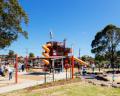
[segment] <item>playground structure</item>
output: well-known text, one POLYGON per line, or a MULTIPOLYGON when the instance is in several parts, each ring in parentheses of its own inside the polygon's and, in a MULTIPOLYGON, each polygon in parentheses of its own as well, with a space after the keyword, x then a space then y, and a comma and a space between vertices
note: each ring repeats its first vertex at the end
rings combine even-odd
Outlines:
POLYGON ((65 42, 50 41, 49 42, 45 42, 47 43, 41 47, 46 51, 42 52, 42 55, 46 58, 42 60, 44 61, 43 62, 46 64, 44 65, 49 67, 47 68, 52 68, 52 59, 54 59, 54 67, 58 68, 56 69, 63 68, 60 70, 64 70, 62 69, 66 67, 70 67, 73 65, 69 63, 71 62, 71 60, 75 61, 81 64, 82 65, 87 65, 89 64, 85 62, 80 59, 76 58, 77 57, 72 56, 72 48, 70 48, 66 47, 66 42, 64 41, 65 42))

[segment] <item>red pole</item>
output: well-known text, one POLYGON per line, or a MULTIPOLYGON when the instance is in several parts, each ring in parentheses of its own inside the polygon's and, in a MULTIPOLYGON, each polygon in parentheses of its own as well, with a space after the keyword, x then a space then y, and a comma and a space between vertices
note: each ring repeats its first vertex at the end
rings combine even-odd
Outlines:
POLYGON ((18 83, 18 57, 16 53, 16 58, 15 67, 16 71, 15 72, 15 83, 18 83))
POLYGON ((73 55, 71 59, 72 63, 72 79, 74 79, 74 57, 73 55))
POLYGON ((26 68, 26 72, 28 72, 28 60, 27 55, 25 59, 26 63, 25 61, 26 68))

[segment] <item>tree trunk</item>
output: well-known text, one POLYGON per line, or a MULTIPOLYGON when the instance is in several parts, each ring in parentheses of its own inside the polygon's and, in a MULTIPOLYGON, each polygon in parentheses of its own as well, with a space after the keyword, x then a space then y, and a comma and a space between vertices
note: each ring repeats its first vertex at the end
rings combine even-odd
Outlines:
POLYGON ((113 58, 111 58, 111 66, 113 73, 114 71, 114 65, 113 58))
POLYGON ((114 50, 113 41, 113 37, 112 39, 112 43, 111 56, 111 63, 113 71, 113 75, 114 73, 114 50))
POLYGON ((119 64, 117 64, 117 69, 119 72, 119 64))
POLYGON ((100 63, 99 65, 99 73, 100 71, 100 63))

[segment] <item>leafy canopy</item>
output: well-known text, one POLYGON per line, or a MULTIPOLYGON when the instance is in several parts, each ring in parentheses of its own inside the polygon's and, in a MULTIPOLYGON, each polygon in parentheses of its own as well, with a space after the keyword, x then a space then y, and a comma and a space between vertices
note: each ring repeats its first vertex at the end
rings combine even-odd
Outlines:
POLYGON ((35 57, 34 53, 30 52, 32 53, 29 53, 29 58, 34 58, 35 57))
POLYGON ((101 31, 96 34, 94 39, 91 44, 92 48, 91 52, 94 53, 98 60, 99 59, 104 60, 103 56, 104 57, 106 58, 106 56, 109 61, 110 59, 111 64, 114 65, 113 62, 114 64, 116 57, 117 59, 117 53, 120 49, 120 28, 114 25, 110 24, 111 25, 108 25, 101 31))
POLYGON ((104 53, 113 51, 117 50, 117 47, 119 50, 119 47, 118 47, 120 43, 120 28, 110 24, 111 25, 108 25, 101 31, 97 33, 94 39, 91 44, 92 48, 92 53, 99 54, 104 54, 104 53))
POLYGON ((18 1, 19 0, 0 0, 0 49, 2 49, 9 45, 18 38, 19 34, 21 34, 25 37, 27 38, 27 34, 28 36, 27 32, 22 29, 21 24, 23 23, 28 24, 28 19, 27 15, 23 9, 20 5, 18 1))
POLYGON ((11 58, 15 57, 15 52, 13 50, 9 50, 9 52, 7 58, 11 58))

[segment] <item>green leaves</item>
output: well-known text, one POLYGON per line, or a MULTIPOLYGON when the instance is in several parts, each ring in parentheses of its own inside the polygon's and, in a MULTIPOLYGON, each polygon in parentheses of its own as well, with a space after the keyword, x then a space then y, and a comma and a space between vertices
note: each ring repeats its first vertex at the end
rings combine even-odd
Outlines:
POLYGON ((9 50, 9 52, 7 58, 11 58, 15 57, 15 52, 13 50, 9 50))
POLYGON ((92 57, 87 55, 83 55, 81 58, 82 60, 88 62, 86 61, 90 62, 88 61, 94 61, 94 58, 92 57))
POLYGON ((107 51, 109 51, 107 50, 111 48, 109 47, 114 47, 115 48, 119 45, 120 41, 120 28, 119 28, 115 26, 110 24, 111 25, 108 25, 101 31, 97 33, 94 39, 91 44, 92 48, 92 52, 94 53, 98 53, 100 50, 100 52, 107 51))
POLYGON ((35 57, 34 53, 30 52, 32 53, 29 53, 29 58, 34 58, 35 57))
POLYGON ((24 30, 22 28, 21 24, 28 24, 28 19, 27 15, 20 5, 19 4, 18 0, 0 0, 0 49, 2 49, 6 47, 7 46, 8 46, 19 37, 19 34, 23 35, 26 38, 28 38, 28 33, 24 30))
POLYGON ((109 24, 111 25, 108 25, 101 31, 97 33, 94 39, 91 44, 92 50, 90 51, 96 55, 96 56, 101 57, 99 56, 104 56, 109 57, 109 60, 113 62, 114 62, 117 55, 116 54, 118 53, 115 53, 119 50, 120 46, 119 48, 120 44, 119 46, 120 42, 120 28, 115 26, 116 25, 109 24))

